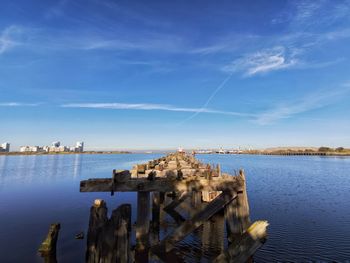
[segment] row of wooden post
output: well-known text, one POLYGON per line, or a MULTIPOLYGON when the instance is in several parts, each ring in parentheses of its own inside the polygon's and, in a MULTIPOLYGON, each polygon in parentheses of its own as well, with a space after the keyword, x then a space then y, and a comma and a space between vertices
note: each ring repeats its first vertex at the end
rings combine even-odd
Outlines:
MULTIPOLYGON (((240 186, 238 190, 234 188, 221 188, 213 193, 202 191, 195 188, 186 191, 173 193, 173 200, 169 203, 164 203, 168 193, 160 191, 144 191, 140 188, 137 192, 137 214, 135 230, 136 238, 135 248, 133 252, 130 245, 131 215, 131 205, 123 205, 112 212, 112 217, 108 220, 105 202, 97 200, 91 210, 88 237, 88 247, 86 255, 86 262, 93 263, 116 262, 148 262, 150 255, 155 255, 160 259, 166 262, 181 262, 173 252, 175 245, 203 224, 204 229, 202 237, 202 244, 207 244, 218 241, 218 247, 222 247, 219 256, 212 261, 219 262, 245 262, 262 244, 266 236, 267 221, 251 223, 249 217, 249 207, 244 173, 242 169, 237 177, 240 186), (179 225, 161 241, 159 234, 163 211, 169 213, 179 225), (212 232, 212 236, 216 236, 215 231, 224 231, 224 218, 226 223, 227 235, 229 246, 224 252, 224 241, 211 238, 208 234, 212 232), (174 208, 187 203, 192 206, 190 218, 186 219, 181 213, 177 212, 174 208), (210 219, 214 220, 216 224, 210 224, 210 219), (224 216, 220 217, 221 212, 224 216)), ((136 167, 135 179, 131 179, 129 188, 133 190, 134 180, 138 180, 138 172, 144 173, 148 169, 167 159, 163 158, 143 167, 136 167)), ((208 169, 207 181, 211 182, 212 175, 219 176, 218 181, 222 177, 220 165, 213 169, 208 169)), ((126 184, 130 179, 119 172, 113 175, 122 175, 119 179, 114 177, 112 189, 118 186, 113 184, 126 184)), ((99 181, 97 189, 109 189, 102 184, 108 180, 99 181)), ((176 162, 178 168, 180 161, 175 154, 176 162)), ((227 178, 228 182, 232 183, 232 179, 227 178)), ((85 181, 82 187, 87 187, 85 181)), ((187 159, 190 163, 194 159, 187 159)), ((90 185, 88 189, 94 189, 90 185)), ((150 181, 156 178, 149 178, 150 181)), ((124 188, 118 185, 120 189, 124 188)))

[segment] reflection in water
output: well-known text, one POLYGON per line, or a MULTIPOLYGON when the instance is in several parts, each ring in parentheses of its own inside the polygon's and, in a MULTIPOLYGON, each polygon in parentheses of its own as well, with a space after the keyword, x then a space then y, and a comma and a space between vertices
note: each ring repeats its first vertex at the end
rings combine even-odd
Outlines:
POLYGON ((83 155, 79 154, 76 154, 74 159, 73 172, 73 176, 74 178, 79 177, 80 177, 82 168, 81 162, 82 164, 82 160, 81 160, 83 155))

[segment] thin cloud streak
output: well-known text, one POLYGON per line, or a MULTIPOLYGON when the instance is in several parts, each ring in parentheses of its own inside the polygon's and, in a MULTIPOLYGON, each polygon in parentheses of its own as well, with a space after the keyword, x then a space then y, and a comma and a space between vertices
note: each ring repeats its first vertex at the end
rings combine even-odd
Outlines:
POLYGON ((242 117, 253 117, 254 115, 246 113, 235 112, 229 111, 224 111, 212 109, 204 108, 194 108, 176 107, 171 105, 161 104, 157 104, 139 103, 135 104, 123 103, 73 103, 69 104, 64 104, 60 107, 67 108, 82 108, 101 109, 105 109, 128 110, 159 110, 163 111, 186 112, 193 112, 195 113, 199 111, 203 113, 208 113, 226 115, 242 117))
MULTIPOLYGON (((258 114, 254 121, 255 122, 261 125, 265 125, 274 123, 282 119, 290 118, 295 115, 326 107, 334 103, 338 100, 346 95, 350 90, 349 88, 342 89, 336 90, 332 92, 322 92, 311 94, 293 102, 282 103, 266 111, 262 112, 258 114)), ((345 83, 343 87, 348 87, 345 83)))
POLYGON ((39 103, 28 103, 12 102, 2 102, 1 104, 0 102, 0 107, 33 107, 38 106, 41 104, 39 103))

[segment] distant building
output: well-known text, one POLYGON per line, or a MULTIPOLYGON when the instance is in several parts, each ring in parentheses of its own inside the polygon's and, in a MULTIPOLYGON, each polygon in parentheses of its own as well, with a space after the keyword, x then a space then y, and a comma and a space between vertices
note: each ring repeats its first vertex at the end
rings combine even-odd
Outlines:
POLYGON ((84 142, 82 142, 78 141, 77 143, 76 141, 75 151, 78 152, 83 152, 84 148, 84 142))
POLYGON ((52 147, 60 147, 60 141, 54 141, 56 142, 52 142, 52 147))
POLYGON ((10 143, 4 142, 6 143, 2 143, 0 147, 0 152, 9 152, 10 150, 10 143))
POLYGON ((20 152, 39 152, 43 151, 43 148, 38 146, 21 146, 20 148, 20 152))
POLYGON ((37 146, 21 146, 20 148, 20 152, 53 152, 57 153, 62 152, 83 152, 84 148, 84 142, 76 142, 76 145, 71 147, 66 146, 62 145, 61 144, 59 141, 55 141, 57 142, 53 142, 51 146, 45 146, 41 147, 37 146))
POLYGON ((59 142, 58 141, 58 146, 50 146, 48 150, 50 152, 68 152, 68 148, 65 146, 61 146, 59 142))

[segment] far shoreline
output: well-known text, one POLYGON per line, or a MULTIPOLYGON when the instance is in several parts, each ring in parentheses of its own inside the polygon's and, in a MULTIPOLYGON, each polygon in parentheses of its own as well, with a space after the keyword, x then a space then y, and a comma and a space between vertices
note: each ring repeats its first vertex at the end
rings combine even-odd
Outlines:
POLYGON ((0 152, 0 156, 26 156, 39 155, 37 156, 44 155, 69 155, 88 154, 131 154, 134 152, 126 151, 85 151, 81 152, 0 152))
MULTIPOLYGON (((208 153, 196 153, 196 155, 260 155, 281 156, 312 156, 345 157, 350 157, 350 152, 309 152, 287 151, 280 151, 272 152, 256 151, 243 151, 239 153, 220 153, 216 152, 208 153)), ((157 154, 162 153, 173 152, 168 150, 166 151, 148 151, 94 151, 72 152, 0 152, 0 156, 33 156, 56 155, 77 155, 81 154, 92 155, 103 155, 110 154, 108 155, 119 154, 157 154)))

